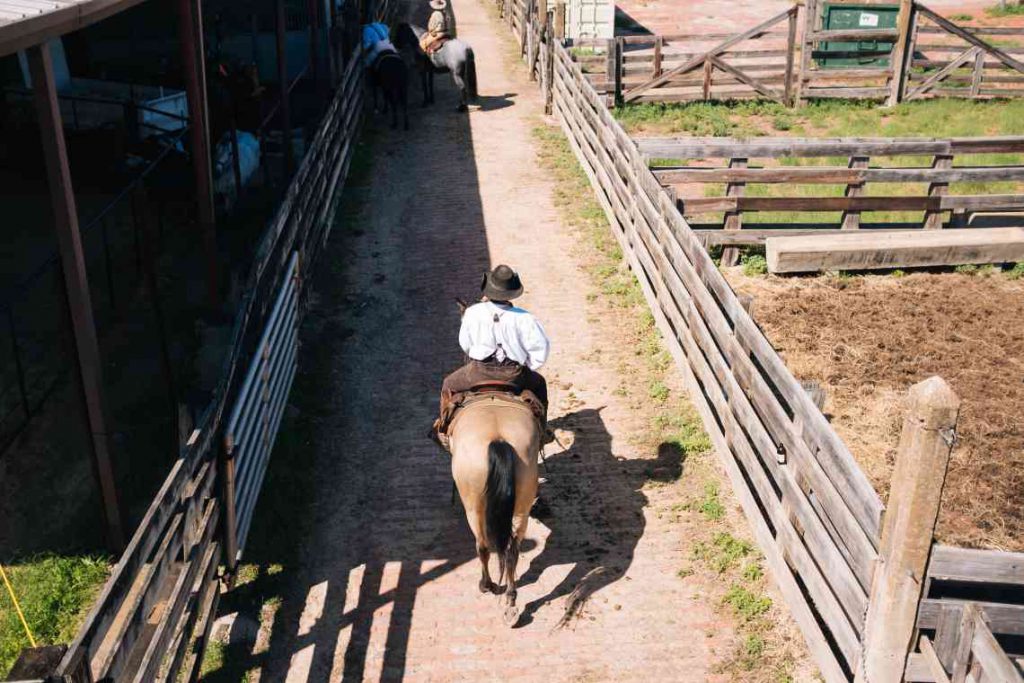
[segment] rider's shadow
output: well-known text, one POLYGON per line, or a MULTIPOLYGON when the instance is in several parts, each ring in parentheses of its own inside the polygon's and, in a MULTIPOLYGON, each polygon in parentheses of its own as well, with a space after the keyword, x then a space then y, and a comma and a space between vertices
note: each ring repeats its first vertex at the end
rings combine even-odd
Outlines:
POLYGON ((529 624, 539 608, 568 595, 558 627, 567 626, 581 613, 592 595, 625 576, 645 527, 644 509, 648 501, 642 487, 649 481, 673 482, 681 476, 684 454, 675 445, 661 444, 656 459, 625 459, 616 457, 612 450, 612 440, 598 409, 584 409, 551 421, 551 428, 573 432, 574 438, 571 448, 547 458, 541 472, 546 479, 532 514, 551 529, 543 549, 517 584, 521 587, 535 583, 547 569, 561 565, 573 565, 568 575, 549 592, 525 605, 518 626, 529 624))

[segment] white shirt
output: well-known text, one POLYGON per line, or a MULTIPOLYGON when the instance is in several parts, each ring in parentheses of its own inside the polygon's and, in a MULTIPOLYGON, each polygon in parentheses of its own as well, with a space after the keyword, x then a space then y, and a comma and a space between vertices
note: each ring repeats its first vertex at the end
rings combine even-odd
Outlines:
POLYGON ((459 336, 460 345, 470 358, 477 360, 485 360, 493 355, 498 361, 510 359, 533 370, 539 369, 546 361, 550 347, 550 343, 541 325, 533 315, 522 309, 509 305, 498 305, 488 300, 468 307, 463 316, 459 336))

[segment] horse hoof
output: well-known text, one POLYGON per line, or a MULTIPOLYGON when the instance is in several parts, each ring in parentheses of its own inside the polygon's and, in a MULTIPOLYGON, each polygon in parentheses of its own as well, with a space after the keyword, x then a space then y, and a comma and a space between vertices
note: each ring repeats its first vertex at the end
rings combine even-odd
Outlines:
POLYGON ((493 582, 481 580, 478 585, 480 592, 486 594, 492 592, 494 588, 493 582))
POLYGON ((503 612, 503 620, 507 627, 513 627, 518 623, 521 612, 519 608, 513 605, 510 605, 505 608, 503 612))

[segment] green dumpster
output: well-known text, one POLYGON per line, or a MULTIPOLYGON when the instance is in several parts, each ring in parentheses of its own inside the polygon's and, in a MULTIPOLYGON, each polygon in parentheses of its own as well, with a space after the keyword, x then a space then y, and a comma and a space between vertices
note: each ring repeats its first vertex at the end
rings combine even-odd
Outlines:
MULTIPOLYGON (((890 40, 865 40, 863 41, 850 41, 822 42, 813 55, 819 67, 831 69, 885 67, 890 64, 890 53, 894 42, 890 40)), ((853 5, 824 3, 822 27, 826 30, 893 29, 897 27, 899 5, 853 5)))

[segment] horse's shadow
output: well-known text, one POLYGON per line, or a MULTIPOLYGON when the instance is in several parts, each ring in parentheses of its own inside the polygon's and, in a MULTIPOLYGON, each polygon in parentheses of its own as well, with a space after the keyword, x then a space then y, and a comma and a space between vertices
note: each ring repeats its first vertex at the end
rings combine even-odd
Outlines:
POLYGON ((518 93, 506 93, 501 95, 478 95, 475 103, 481 111, 495 111, 516 105, 513 99, 518 93))
POLYGON ((642 489, 648 481, 674 481, 681 476, 684 456, 677 446, 661 444, 655 459, 625 459, 614 456, 611 437, 598 409, 584 409, 552 421, 550 427, 573 432, 574 440, 571 447, 546 459, 542 474, 546 479, 532 514, 551 529, 543 548, 517 584, 521 587, 536 583, 546 569, 561 565, 573 565, 568 575, 549 592, 526 605, 518 623, 520 627, 531 623, 538 610, 564 596, 569 596, 557 627, 568 626, 582 611, 595 593, 623 577, 632 562, 636 547, 645 529, 644 509, 648 500, 642 489))

